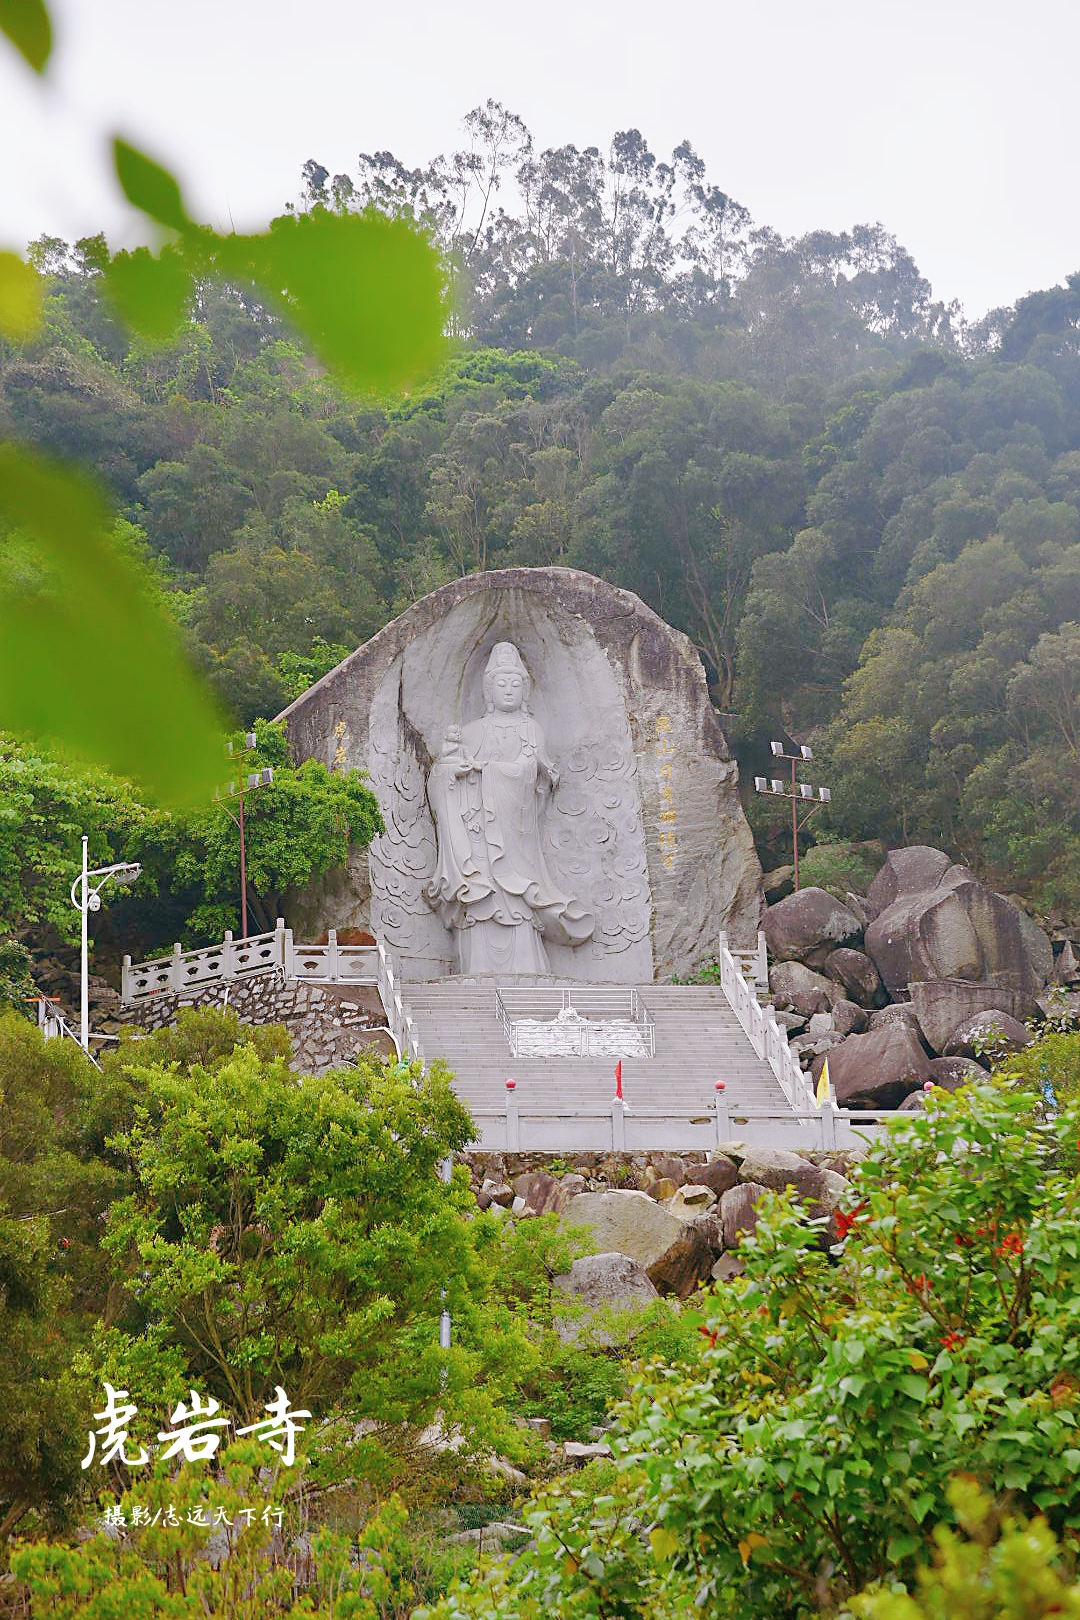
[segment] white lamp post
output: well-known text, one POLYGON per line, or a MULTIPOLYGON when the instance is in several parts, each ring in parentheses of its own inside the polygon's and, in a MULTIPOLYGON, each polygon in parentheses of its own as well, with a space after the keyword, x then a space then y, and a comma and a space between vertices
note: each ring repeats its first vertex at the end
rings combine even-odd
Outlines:
POLYGON ((89 1031, 88 1008, 88 912, 101 909, 101 890, 111 878, 121 883, 134 881, 141 875, 141 865, 137 863, 120 863, 97 869, 87 870, 88 836, 82 835, 82 871, 71 887, 71 902, 81 913, 81 1007, 80 1044, 88 1053, 89 1031), (91 880, 97 880, 92 887, 91 880))

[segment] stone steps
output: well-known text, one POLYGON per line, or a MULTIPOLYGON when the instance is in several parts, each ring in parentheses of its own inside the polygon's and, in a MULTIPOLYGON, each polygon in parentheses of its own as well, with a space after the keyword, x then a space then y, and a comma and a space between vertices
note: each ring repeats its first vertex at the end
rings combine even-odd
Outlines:
MULTIPOLYGON (((609 1107, 615 1088, 615 1057, 513 1057, 495 1010, 495 986, 443 981, 403 985, 403 995, 427 1062, 441 1058, 455 1075, 455 1089, 472 1110, 502 1113, 506 1105, 506 1078, 514 1077, 516 1105, 523 1114, 532 1109, 570 1117, 579 1112, 602 1112, 609 1107)), ((632 1107, 700 1117, 715 1105, 715 1081, 723 1080, 728 1108, 762 1108, 787 1114, 790 1107, 769 1067, 758 1058, 719 987, 646 984, 636 988, 655 1025, 655 1058, 623 1057, 623 1091, 632 1107)), ((630 987, 577 986, 577 1004, 589 1018, 627 1018, 630 987)), ((557 986, 538 987, 534 995, 515 984, 502 990, 510 1016, 550 1019, 561 1005, 557 986)))

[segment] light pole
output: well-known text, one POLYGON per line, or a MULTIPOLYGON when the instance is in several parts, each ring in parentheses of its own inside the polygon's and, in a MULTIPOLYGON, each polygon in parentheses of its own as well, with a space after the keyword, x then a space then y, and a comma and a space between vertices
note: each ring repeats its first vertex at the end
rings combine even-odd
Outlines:
POLYGON ((756 791, 790 799, 792 806, 792 830, 793 834, 794 890, 799 891, 799 855, 798 838, 800 830, 806 825, 813 813, 831 801, 831 791, 823 786, 815 790, 811 784, 797 781, 797 766, 813 759, 812 749, 806 745, 799 745, 799 752, 790 754, 785 751, 783 743, 774 740, 769 744, 774 758, 790 761, 791 767, 790 792, 783 779, 755 776, 754 783, 756 791), (799 818, 799 805, 809 803, 811 807, 800 822, 799 818))
POLYGON ((103 868, 88 870, 88 835, 82 835, 82 868, 71 889, 72 904, 81 912, 81 959, 80 1044, 88 1054, 89 1032, 88 1005, 88 912, 101 909, 101 890, 110 879, 123 883, 132 882, 141 875, 140 863, 118 863, 103 868), (92 888, 91 883, 95 878, 96 882, 92 888))
MULTIPOLYGON (((246 862, 244 812, 244 800, 245 794, 261 786, 271 785, 274 778, 273 767, 268 767, 252 772, 245 772, 246 755, 255 750, 257 743, 256 732, 246 732, 243 747, 237 759, 238 773, 229 784, 229 795, 238 798, 238 816, 232 817, 239 830, 240 886, 241 906, 241 939, 247 939, 246 862)), ((231 740, 226 747, 230 756, 234 756, 234 746, 231 740)))

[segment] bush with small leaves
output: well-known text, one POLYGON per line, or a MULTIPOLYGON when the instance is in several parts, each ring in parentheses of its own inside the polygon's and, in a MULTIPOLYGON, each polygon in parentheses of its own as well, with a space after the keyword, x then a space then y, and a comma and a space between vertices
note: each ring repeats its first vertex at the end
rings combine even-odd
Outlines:
POLYGON ((1072 1536, 1080 1529, 1080 1181, 1080 1103, 1070 1103, 1053 1119, 1037 1117, 1030 1094, 998 1081, 935 1097, 926 1112, 894 1126, 862 1162, 836 1224, 842 1240, 827 1250, 784 1194, 762 1197, 757 1231, 739 1246, 746 1274, 707 1297, 699 1320, 697 1352, 642 1367, 611 1435, 619 1489, 605 1502, 568 1482, 537 1503, 530 1518, 537 1550, 434 1610, 440 1618, 540 1613, 666 1617, 698 1607, 737 1620, 801 1620, 835 1610, 873 1582, 912 1582, 930 1557, 932 1531, 959 1522, 949 1481, 964 1469, 1023 1514, 1042 1514, 1055 1534, 1072 1536), (638 1587, 625 1601, 614 1592, 629 1568, 638 1587))

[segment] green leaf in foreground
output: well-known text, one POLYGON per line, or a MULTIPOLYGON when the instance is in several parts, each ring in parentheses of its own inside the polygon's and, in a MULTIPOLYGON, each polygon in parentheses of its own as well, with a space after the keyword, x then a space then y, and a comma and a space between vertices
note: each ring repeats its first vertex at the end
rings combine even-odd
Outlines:
POLYGON ((156 258, 144 246, 131 253, 119 252, 108 264, 104 278, 105 292, 123 319, 136 333, 152 342, 170 340, 184 320, 193 287, 192 275, 178 255, 167 250, 156 258))
POLYGON ((41 324, 43 307, 40 278, 35 269, 14 253, 0 250, 0 335, 20 342, 33 336, 41 324))
POLYGON ((211 250, 218 267, 227 277, 256 281, 295 325, 330 369, 353 387, 377 390, 399 386, 431 370, 443 356, 445 311, 439 255, 423 235, 408 223, 374 213, 335 215, 319 209, 313 214, 276 220, 266 235, 218 239, 211 250))
POLYGON ((183 231, 191 222, 183 203, 179 184, 170 172, 121 138, 116 136, 113 143, 115 169, 122 189, 129 202, 160 224, 172 230, 183 231))
POLYGON ((52 29, 47 9, 41 0, 0 0, 0 30, 12 43, 32 68, 39 73, 43 72, 50 54, 52 43, 52 29))
POLYGON ((220 720, 208 695, 184 659, 175 629, 155 602, 136 568, 116 551, 110 538, 111 519, 100 493, 88 479, 51 460, 10 444, 0 444, 0 525, 19 531, 33 542, 49 572, 44 586, 7 585, 0 603, 0 727, 55 740, 141 784, 170 805, 193 803, 210 795, 220 775, 220 720))

